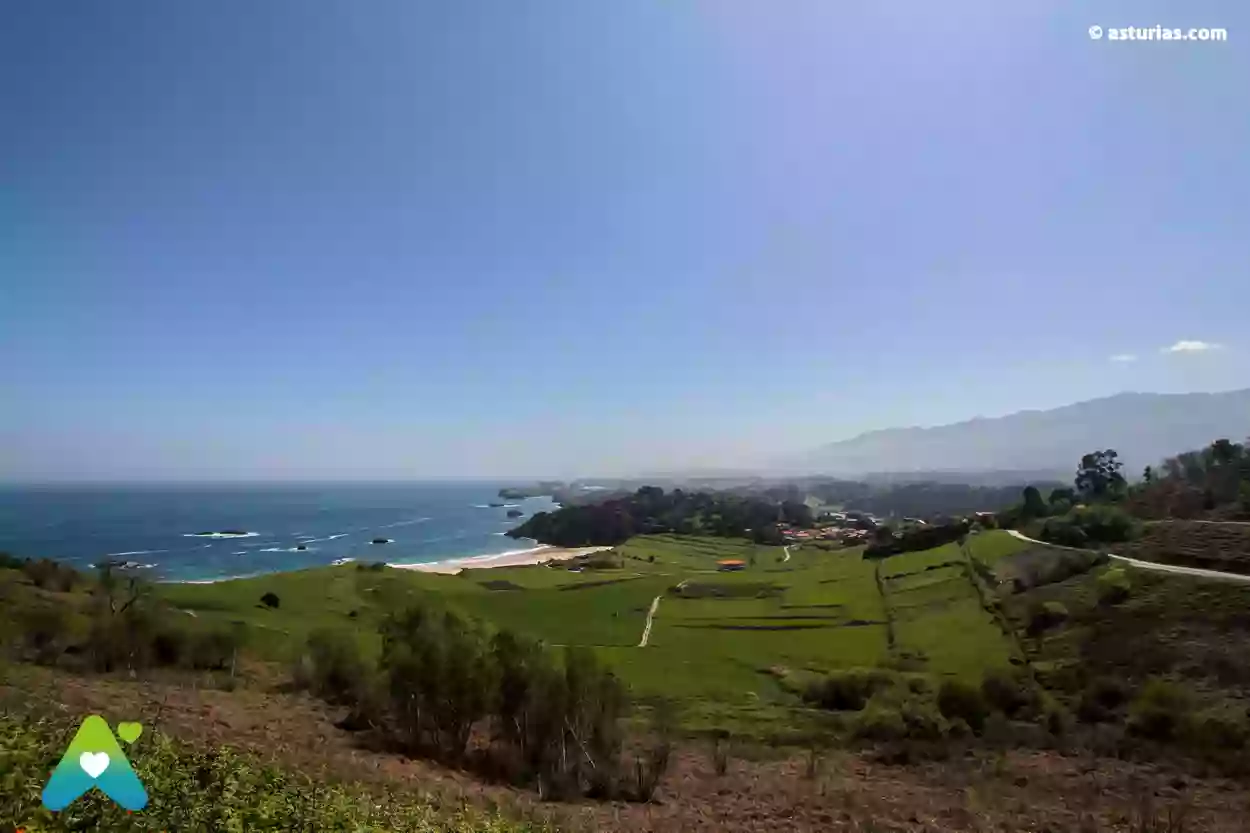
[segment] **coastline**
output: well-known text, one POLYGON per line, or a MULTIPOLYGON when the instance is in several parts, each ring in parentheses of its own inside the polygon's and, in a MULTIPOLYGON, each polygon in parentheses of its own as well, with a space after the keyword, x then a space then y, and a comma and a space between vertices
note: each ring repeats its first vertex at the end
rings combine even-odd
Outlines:
MULTIPOLYGON (((559 547, 552 545, 540 545, 531 548, 500 553, 466 556, 427 562, 405 563, 387 563, 386 567, 448 575, 454 575, 465 569, 486 569, 538 565, 557 560, 567 560, 591 553, 613 549, 609 546, 594 546, 574 548, 559 547)), ((317 569, 330 569, 344 564, 326 564, 299 568, 294 570, 262 571, 240 575, 206 579, 167 579, 154 582, 160 584, 184 584, 203 585, 258 578, 263 576, 317 569)), ((348 561, 347 563, 368 563, 348 561)))
POLYGON ((388 563, 387 567, 450 575, 454 575, 465 569, 483 569, 539 565, 550 561, 571 559, 579 556, 614 548, 609 546, 596 546, 573 548, 558 547, 553 545, 541 545, 529 549, 419 563, 388 563))

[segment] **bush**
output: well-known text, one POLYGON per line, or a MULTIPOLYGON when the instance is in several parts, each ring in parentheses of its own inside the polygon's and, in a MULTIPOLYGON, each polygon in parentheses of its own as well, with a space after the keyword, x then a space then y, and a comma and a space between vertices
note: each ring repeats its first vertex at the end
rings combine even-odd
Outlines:
POLYGON ((72 590, 80 578, 78 573, 73 568, 48 559, 32 560, 28 559, 20 563, 20 568, 37 588, 61 592, 68 592, 72 590))
POLYGON ((334 704, 349 705, 355 701, 359 683, 370 676, 370 670, 360 657, 360 646, 349 632, 329 628, 317 629, 309 635, 305 652, 300 660, 295 673, 295 683, 306 687, 314 694, 334 704))
POLYGON ((165 627, 158 631, 153 638, 153 657, 156 664, 160 666, 174 666, 182 664, 187 659, 190 637, 186 630, 178 627, 165 627))
POLYGON ((1062 704, 1047 693, 1043 693, 1039 701, 1039 708, 1043 725, 1051 735, 1058 737, 1066 734, 1072 722, 1071 714, 1062 704))
POLYGON ((1250 717, 1244 709, 1223 707, 1207 709, 1192 716, 1186 723, 1184 728, 1186 742, 1199 751, 1213 751, 1242 750, 1250 740, 1250 717))
POLYGON ((203 631, 194 631, 189 634, 185 644, 185 661, 191 668, 199 670, 223 670, 232 666, 238 650, 241 646, 241 635, 234 630, 220 629, 203 631))
POLYGON ((0 552, 0 569, 22 570, 26 562, 25 559, 18 558, 6 552, 0 552))
POLYGON ((1069 611, 1060 601, 1047 601, 1035 605, 1030 609, 1026 631, 1031 636, 1038 636, 1046 631, 1063 623, 1069 618, 1069 611))
POLYGON ((890 673, 881 669, 855 668, 844 671, 831 672, 823 678, 812 682, 804 693, 804 698, 822 708, 833 710, 847 710, 858 711, 864 709, 870 698, 877 692, 891 685, 895 679, 890 673))
POLYGON ((266 607, 274 609, 279 608, 280 604, 280 599, 278 595, 272 592, 266 592, 261 598, 261 604, 266 607))
POLYGON ((1099 677, 1094 680, 1083 690, 1078 704, 1077 715, 1081 721, 1091 723, 1111 721, 1115 716, 1116 712, 1129 698, 1130 692, 1125 684, 1118 679, 1109 677, 1099 677))
POLYGON ((1115 605, 1127 600, 1131 594, 1131 583, 1125 569, 1119 567, 1106 570, 1097 580, 1097 594, 1099 603, 1106 606, 1115 605))
POLYGON ((936 703, 931 697, 905 693, 897 689, 884 689, 874 694, 854 724, 854 736, 861 739, 879 741, 917 740, 924 741, 934 741, 944 739, 950 731, 950 725, 940 712, 936 703))
POLYGON ((983 728, 990 710, 981 690, 960 680, 944 680, 938 690, 937 703, 939 710, 943 716, 953 721, 961 720, 974 732, 979 733, 983 728))
POLYGON ((981 686, 982 695, 989 706, 1010 718, 1025 717, 1036 711, 1038 704, 1038 696, 1030 681, 1019 674, 999 669, 992 669, 984 675, 981 686))
POLYGON ((155 638, 158 631, 155 618, 146 607, 135 605, 115 614, 106 609, 97 610, 91 619, 86 644, 87 657, 95 671, 109 672, 123 668, 137 670, 149 667, 153 663, 155 638))
POLYGON ((1085 548, 1094 543, 1116 543, 1130 540, 1138 534, 1138 524, 1126 511, 1114 506, 1099 505, 1095 506, 1077 506, 1062 517, 1052 517, 1045 522, 1038 537, 1046 541, 1064 546, 1085 548))
POLYGON ((1070 515, 1065 517, 1047 519, 1043 525, 1038 535, 1038 539, 1059 545, 1077 548, 1084 548, 1088 546, 1090 539, 1086 532, 1073 522, 1070 515))
POLYGON ((58 605, 36 607, 22 613, 21 620, 24 653, 39 664, 53 664, 65 650, 72 634, 72 624, 65 608, 58 605))
POLYGON ((1188 718, 1193 703, 1189 691, 1177 683, 1162 679, 1156 678, 1149 681, 1130 705, 1128 724, 1129 731, 1141 737, 1161 741, 1175 740, 1188 718))

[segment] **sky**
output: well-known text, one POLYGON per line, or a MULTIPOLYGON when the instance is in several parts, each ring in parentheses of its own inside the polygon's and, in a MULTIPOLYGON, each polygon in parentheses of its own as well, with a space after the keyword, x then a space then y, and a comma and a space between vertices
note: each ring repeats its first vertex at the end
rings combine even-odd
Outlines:
POLYGON ((315 479, 564 476, 752 465, 877 428, 936 424, 1063 404, 1127 390, 1174 392, 1250 387, 1250 95, 1250 5, 1242 0, 832 3, 827 0, 530 0, 520 3, 401 0, 219 0, 214 2, 9 3, 0 30, 0 480, 315 479), (1225 27, 1226 43, 1091 40, 1089 28, 1225 27))

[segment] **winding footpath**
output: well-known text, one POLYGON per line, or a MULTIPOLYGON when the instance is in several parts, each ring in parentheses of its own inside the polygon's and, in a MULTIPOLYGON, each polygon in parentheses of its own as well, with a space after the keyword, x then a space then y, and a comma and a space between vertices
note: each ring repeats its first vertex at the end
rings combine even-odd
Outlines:
POLYGON ((648 643, 652 628, 654 616, 662 597, 658 594, 653 601, 648 612, 644 630, 639 643, 637 647, 642 648, 646 647, 648 643))
POLYGON ((784 556, 783 563, 789 561, 791 556, 790 551, 790 546, 788 545, 783 547, 784 556))
MULTIPOLYGON (((1197 577, 1237 582, 1250 583, 1250 575, 1243 575, 1211 570, 1156 563, 1108 553, 1110 559, 1142 569, 1186 575, 1197 577)), ((1015 530, 1006 530, 1008 534, 1023 541, 1054 548, 1084 552, 1088 550, 1057 545, 1031 538, 1015 530)))

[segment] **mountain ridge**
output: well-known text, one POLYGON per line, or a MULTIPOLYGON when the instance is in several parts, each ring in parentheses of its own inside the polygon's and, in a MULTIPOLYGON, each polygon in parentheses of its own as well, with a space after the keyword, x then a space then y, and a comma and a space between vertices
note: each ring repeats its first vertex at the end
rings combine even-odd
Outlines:
POLYGON ((1128 391, 1048 409, 1029 409, 997 417, 977 417, 943 425, 896 427, 875 430, 818 447, 780 463, 786 470, 846 475, 861 475, 884 472, 1023 470, 1054 470, 1076 465, 1080 455, 1099 448, 1116 448, 1131 475, 1183 450, 1201 447, 1222 436, 1239 441, 1250 434, 1250 388, 1229 391, 1175 394, 1128 391))

